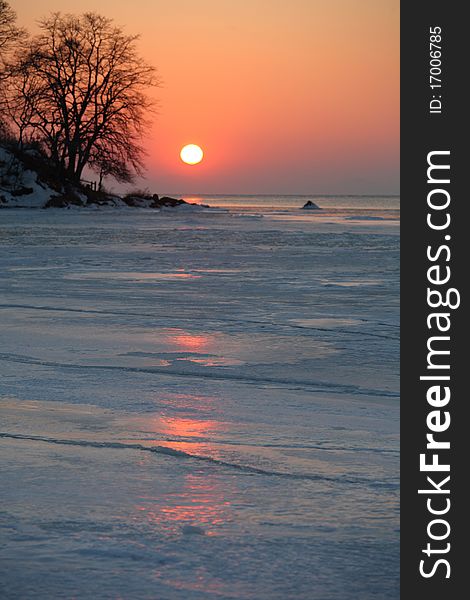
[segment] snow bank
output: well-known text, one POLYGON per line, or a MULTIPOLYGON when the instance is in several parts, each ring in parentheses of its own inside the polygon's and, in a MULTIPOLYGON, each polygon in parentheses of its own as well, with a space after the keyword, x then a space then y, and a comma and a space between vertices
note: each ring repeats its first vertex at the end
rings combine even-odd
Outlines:
POLYGON ((7 149, 0 147, 0 206, 4 206, 22 208, 42 208, 53 196, 57 195, 57 192, 40 180, 38 174, 32 170, 25 169, 24 164, 7 149))

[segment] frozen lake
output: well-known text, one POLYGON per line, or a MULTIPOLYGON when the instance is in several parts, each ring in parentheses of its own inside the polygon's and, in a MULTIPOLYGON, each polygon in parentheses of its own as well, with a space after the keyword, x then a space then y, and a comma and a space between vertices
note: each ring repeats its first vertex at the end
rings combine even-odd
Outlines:
POLYGON ((399 371, 399 229, 396 210, 376 212, 368 206, 361 212, 332 210, 321 215, 294 210, 111 210, 0 210, 1 427, 0 524, 0 596, 5 599, 70 598, 189 600, 215 599, 260 600, 374 600, 398 598, 399 544, 399 371))

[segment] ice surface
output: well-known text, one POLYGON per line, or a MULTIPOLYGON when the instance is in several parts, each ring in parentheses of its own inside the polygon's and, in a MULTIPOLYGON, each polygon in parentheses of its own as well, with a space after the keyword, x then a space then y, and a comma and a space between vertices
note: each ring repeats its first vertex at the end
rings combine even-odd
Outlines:
POLYGON ((5 210, 0 213, 2 342, 0 351, 1 385, 1 504, 0 597, 8 598, 240 599, 361 600, 398 598, 398 221, 388 220, 315 219, 276 214, 241 215, 230 211, 134 211, 5 210))

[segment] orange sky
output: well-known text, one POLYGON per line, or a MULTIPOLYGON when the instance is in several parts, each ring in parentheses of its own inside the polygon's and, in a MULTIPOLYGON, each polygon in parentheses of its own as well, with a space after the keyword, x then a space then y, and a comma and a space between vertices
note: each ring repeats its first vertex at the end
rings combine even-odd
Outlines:
POLYGON ((10 0, 20 23, 34 31, 36 19, 52 11, 72 12, 93 10, 112 18, 129 33, 141 33, 140 50, 147 60, 156 66, 164 83, 156 92, 160 103, 159 115, 148 139, 148 177, 142 186, 159 193, 395 193, 399 190, 399 0, 99 0, 10 0), (198 143, 206 154, 201 165, 191 167, 181 163, 178 152, 185 143, 198 143))

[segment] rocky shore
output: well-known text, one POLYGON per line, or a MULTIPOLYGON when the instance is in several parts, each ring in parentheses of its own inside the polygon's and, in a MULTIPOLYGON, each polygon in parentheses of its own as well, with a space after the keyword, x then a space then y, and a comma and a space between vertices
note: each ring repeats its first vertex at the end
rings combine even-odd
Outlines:
POLYGON ((121 208, 130 207, 154 209, 185 207, 209 208, 205 205, 189 203, 182 199, 139 191, 134 192, 123 195, 119 195, 102 190, 96 190, 94 185, 90 182, 73 182, 59 176, 56 168, 36 151, 30 150, 21 153, 0 145, 0 208, 37 208, 46 209, 50 208, 109 207, 117 207, 121 208))

